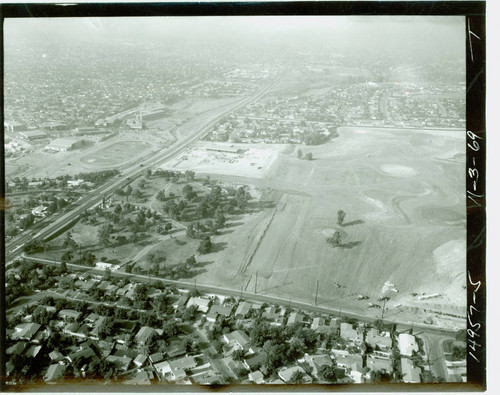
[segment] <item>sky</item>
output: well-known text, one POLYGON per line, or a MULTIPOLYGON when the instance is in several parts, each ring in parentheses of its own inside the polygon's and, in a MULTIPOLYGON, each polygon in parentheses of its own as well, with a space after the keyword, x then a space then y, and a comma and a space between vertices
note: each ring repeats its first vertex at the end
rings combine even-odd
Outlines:
POLYGON ((351 53, 370 53, 385 56, 391 54, 410 53, 418 56, 463 57, 465 49, 465 26, 464 18, 460 16, 444 16, 438 17, 418 16, 235 16, 225 17, 154 17, 54 18, 6 19, 5 24, 5 39, 6 45, 20 40, 53 42, 55 44, 63 38, 75 40, 89 40, 95 42, 128 42, 141 44, 155 42, 192 42, 219 45, 259 46, 263 48, 286 47, 297 50, 305 49, 320 50, 327 47, 335 47, 351 53))

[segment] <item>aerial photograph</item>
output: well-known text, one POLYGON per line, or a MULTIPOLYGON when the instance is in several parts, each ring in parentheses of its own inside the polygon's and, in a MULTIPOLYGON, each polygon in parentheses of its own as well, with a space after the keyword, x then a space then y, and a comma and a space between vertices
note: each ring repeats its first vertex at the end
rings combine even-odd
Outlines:
POLYGON ((149 386, 146 391, 166 385, 306 385, 446 383, 467 383, 466 346, 467 302, 466 279, 466 100, 465 17, 458 16, 207 16, 199 17, 5 18, 4 25, 5 315, 5 383, 15 390, 36 388, 47 391, 69 384, 149 386))

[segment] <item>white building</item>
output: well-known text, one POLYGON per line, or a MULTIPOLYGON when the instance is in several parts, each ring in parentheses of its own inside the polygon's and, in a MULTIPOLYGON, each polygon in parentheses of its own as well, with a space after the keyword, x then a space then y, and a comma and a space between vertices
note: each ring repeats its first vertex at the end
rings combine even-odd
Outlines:
POLYGON ((398 342, 399 348, 401 355, 408 356, 412 356, 414 351, 417 352, 418 350, 418 345, 416 342, 416 338, 412 335, 404 333, 400 334, 399 333, 398 342))
POLYGON ((118 270, 120 266, 111 263, 105 262, 97 262, 95 266, 96 269, 100 270, 104 270, 108 269, 112 271, 114 271, 118 270))

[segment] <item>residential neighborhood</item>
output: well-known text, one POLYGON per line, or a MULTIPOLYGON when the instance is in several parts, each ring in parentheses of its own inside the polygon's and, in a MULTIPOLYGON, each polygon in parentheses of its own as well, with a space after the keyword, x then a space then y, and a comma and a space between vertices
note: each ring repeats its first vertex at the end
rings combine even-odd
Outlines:
MULTIPOLYGON (((394 326, 379 320, 372 324, 346 318, 293 309, 277 304, 269 304, 179 288, 159 282, 147 283, 88 273, 71 273, 51 267, 56 283, 43 289, 36 300, 10 312, 7 331, 8 383, 44 382, 49 384, 82 378, 134 385, 152 385, 164 383, 215 385, 234 383, 263 384, 363 383, 399 381, 407 383, 429 382, 434 377, 423 340, 407 331, 399 333, 394 326), (96 288, 104 290, 98 300, 92 290, 96 288)), ((456 359, 448 365, 459 380, 464 373, 464 360, 456 359)), ((19 262, 14 271, 16 277, 28 267, 41 273, 40 265, 19 262)), ((458 345, 449 344, 447 350, 453 351, 458 345)))

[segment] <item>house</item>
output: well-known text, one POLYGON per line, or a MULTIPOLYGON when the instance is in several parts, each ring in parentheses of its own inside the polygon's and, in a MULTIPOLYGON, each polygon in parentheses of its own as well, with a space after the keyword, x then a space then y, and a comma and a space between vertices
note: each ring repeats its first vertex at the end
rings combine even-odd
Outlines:
POLYGON ((187 375, 184 369, 180 368, 176 368, 171 372, 171 376, 174 381, 181 381, 186 379, 187 377, 187 375))
POLYGON ((243 350, 249 343, 250 345, 250 339, 246 334, 246 333, 241 330, 237 330, 230 333, 226 334, 223 335, 223 337, 224 341, 228 344, 243 350))
POLYGON ((312 368, 312 374, 317 377, 319 368, 324 365, 329 366, 333 366, 333 363, 329 355, 323 354, 319 355, 309 355, 305 356, 305 360, 312 368))
POLYGON ((381 349, 388 349, 392 347, 392 340, 389 333, 381 333, 375 328, 371 328, 366 335, 365 341, 369 344, 374 348, 377 346, 381 349))
POLYGON ((348 340, 354 341, 357 342, 362 342, 363 340, 362 330, 358 330, 354 329, 352 324, 346 323, 341 323, 340 326, 340 336, 348 340))
POLYGON ((177 310, 181 307, 183 307, 187 302, 189 298, 187 295, 182 295, 179 299, 172 304, 173 307, 177 310))
POLYGON ((82 347, 77 351, 70 353, 66 358, 72 363, 77 359, 84 359, 86 360, 96 356, 95 351, 94 353, 93 349, 88 346, 84 347, 82 347))
POLYGON ((105 321, 105 317, 100 316, 94 324, 94 326, 90 333, 89 332, 89 337, 94 340, 99 340, 99 334, 100 328, 104 322, 105 321))
POLYGON ((67 182, 67 186, 70 187, 78 187, 84 183, 84 180, 82 179, 78 179, 76 180, 68 180, 67 182))
POLYGON ((151 354, 149 357, 149 359, 153 365, 164 360, 165 358, 163 354, 164 353, 159 352, 157 353, 151 354))
POLYGON ((295 372, 300 372, 303 374, 302 379, 303 383, 308 384, 312 382, 312 378, 308 375, 307 374, 303 368, 299 366, 291 366, 293 367, 285 368, 283 369, 278 372, 279 377, 286 383, 289 383, 291 379, 295 372))
POLYGON ((52 352, 48 354, 50 359, 54 362, 58 362, 64 358, 64 355, 59 352, 55 351, 52 351, 52 352))
POLYGON ((141 346, 144 346, 150 337, 155 333, 156 333, 155 329, 152 328, 147 326, 143 326, 136 335, 135 338, 136 343, 141 346))
POLYGON ((412 356, 413 352, 417 352, 418 350, 418 343, 417 345, 415 336, 405 333, 401 333, 398 337, 398 344, 400 352, 401 355, 406 356, 412 356))
POLYGON ((119 269, 120 265, 118 265, 106 262, 96 262, 95 267, 95 269, 102 270, 106 270, 115 271, 119 269))
POLYGON ((409 359, 405 358, 401 358, 401 370, 403 381, 406 383, 420 383, 421 381, 421 369, 418 367, 414 367, 412 361, 409 359))
POLYGON ((315 317, 313 320, 311 327, 312 330, 316 330, 317 329, 321 326, 325 325, 325 321, 324 318, 320 317, 315 317))
POLYGON ((349 355, 351 354, 336 354, 337 356, 337 365, 341 367, 349 368, 349 369, 361 372, 363 368, 363 359, 361 355, 359 354, 349 355))
POLYGON ((16 332, 13 334, 13 338, 18 339, 31 340, 35 335, 41 327, 42 326, 36 323, 27 323, 25 324, 21 324, 15 327, 16 332))
POLYGON ((133 363, 138 367, 142 367, 144 364, 148 359, 148 358, 146 355, 142 354, 138 354, 136 358, 134 359, 133 363))
POLYGON ((171 369, 170 364, 168 361, 163 361, 154 365, 154 367, 156 371, 161 377, 165 377, 166 375, 171 373, 171 369))
POLYGON ((125 355, 121 356, 115 355, 107 355, 106 360, 115 364, 118 370, 125 371, 127 371, 133 359, 125 355))
POLYGON ((259 371, 255 371, 248 374, 248 379, 256 384, 261 384, 265 383, 264 377, 263 373, 259 371))
POLYGON ((100 317, 98 314, 92 313, 91 312, 84 320, 84 321, 90 323, 90 324, 94 324, 100 317))
POLYGON ((276 379, 276 380, 270 382, 267 384, 274 385, 282 385, 286 383, 280 379, 276 379))
POLYGON ((44 376, 44 381, 47 383, 53 383, 61 379, 63 376, 67 368, 67 365, 53 364, 51 365, 50 365, 45 375, 44 376))
POLYGON ((251 310, 251 306, 249 303, 245 302, 240 302, 235 312, 235 317, 238 318, 245 318, 250 311, 251 310))
POLYGON ((264 351, 260 351, 262 352, 257 352, 254 354, 246 358, 243 362, 243 363, 248 370, 253 371, 259 369, 260 369, 261 365, 265 362, 267 358, 267 353, 264 351))
POLYGON ((180 369, 189 370, 194 368, 198 365, 194 357, 190 356, 185 356, 187 357, 180 358, 169 362, 171 372, 172 371, 176 369, 180 369))
POLYGON ((224 317, 226 317, 230 316, 232 311, 232 307, 219 305, 213 305, 210 310, 211 313, 215 313, 220 315, 224 317))
POLYGON ((68 323, 63 330, 63 334, 64 333, 68 335, 73 336, 83 339, 87 337, 84 332, 83 329, 86 325, 80 325, 79 323, 75 322, 73 323, 68 323))
POLYGON ((215 373, 212 368, 210 370, 194 375, 191 376, 191 378, 195 383, 203 385, 214 385, 222 383, 222 379, 219 374, 215 373))
POLYGON ((206 316, 206 320, 209 322, 215 323, 219 315, 220 314, 214 313, 208 313, 206 316))
POLYGON ((288 319, 287 324, 288 325, 292 325, 298 322, 300 323, 303 322, 304 318, 304 315, 300 313, 295 312, 291 312, 288 319))
POLYGON ((26 351, 24 355, 27 357, 32 358, 36 358, 43 346, 41 345, 33 345, 26 351))
POLYGON ((197 305, 198 311, 205 313, 207 313, 209 309, 210 300, 200 297, 191 297, 188 301, 186 305, 188 308, 193 305, 197 305))
POLYGON ((332 318, 329 325, 337 333, 340 328, 340 323, 341 325, 340 318, 332 318))
POLYGON ((81 314, 81 313, 75 310, 71 309, 63 309, 58 313, 58 317, 66 321, 76 321, 80 318, 81 314))
POLYGON ((378 358, 371 355, 368 355, 366 362, 366 367, 370 368, 371 371, 385 371, 389 373, 393 370, 392 366, 392 362, 388 359, 382 358, 378 358))
POLYGON ((152 372, 149 372, 144 370, 142 371, 137 371, 134 375, 134 376, 129 379, 124 381, 123 383, 127 385, 151 385, 151 380, 153 377, 152 372))
POLYGON ((31 211, 34 216, 41 217, 45 216, 47 209, 47 207, 42 205, 40 205, 35 207, 31 210, 31 211))
POLYGON ((186 349, 185 345, 179 342, 173 342, 165 349, 166 353, 169 358, 175 358, 183 355, 186 354, 186 349))
POLYGON ((16 343, 7 349, 6 352, 7 355, 20 355, 23 353, 27 346, 27 344, 25 341, 21 341, 16 343))

